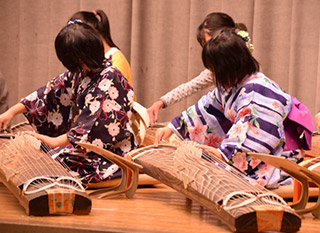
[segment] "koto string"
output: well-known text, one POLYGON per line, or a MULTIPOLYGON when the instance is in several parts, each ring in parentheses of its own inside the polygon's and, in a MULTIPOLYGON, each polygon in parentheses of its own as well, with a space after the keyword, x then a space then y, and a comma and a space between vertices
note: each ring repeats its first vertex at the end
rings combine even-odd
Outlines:
MULTIPOLYGON (((264 191, 265 192, 270 193, 270 191, 264 188, 260 189, 252 185, 249 185, 249 178, 242 174, 237 170, 220 159, 203 152, 201 157, 206 160, 212 163, 216 166, 219 166, 228 171, 230 175, 232 175, 234 179, 230 179, 230 183, 236 183, 237 187, 239 187, 239 193, 237 194, 233 193, 232 197, 227 201, 230 201, 243 198, 247 199, 245 198, 249 195, 243 195, 241 191, 244 189, 256 194, 260 194, 264 191)), ((284 202, 281 197, 275 196, 271 194, 269 195, 264 195, 264 199, 256 198, 254 202, 261 204, 266 204, 266 200, 272 200, 267 202, 272 203, 276 205, 283 205, 284 202)), ((133 160, 148 152, 165 149, 166 148, 160 145, 156 148, 148 148, 140 152, 132 157, 133 160)), ((218 193, 222 189, 229 191, 226 187, 216 187, 218 193)), ((193 180, 197 186, 201 187, 201 183, 197 180, 193 180)), ((216 177, 219 181, 219 177, 226 178, 220 175, 216 175, 216 177)), ((201 190, 208 191, 212 191, 205 187, 201 190)), ((185 149, 184 154, 191 152, 185 149)))
MULTIPOLYGON (((75 178, 75 176, 72 176, 70 172, 71 170, 67 165, 66 163, 62 161, 63 160, 58 157, 57 156, 54 160, 52 157, 53 153, 52 152, 52 148, 45 144, 41 142, 41 149, 47 154, 49 158, 56 161, 67 171, 66 174, 66 175, 71 176, 75 178)), ((75 180, 69 179, 65 179, 62 181, 67 182, 65 181, 69 182, 68 185, 71 186, 75 184, 75 182, 77 187, 79 185, 77 181, 75 180)), ((81 187, 81 184, 80 185, 81 187)))
MULTIPOLYGON (((39 153, 38 149, 31 144, 37 142, 36 139, 26 135, 24 136, 18 135, 14 141, 11 141, 12 148, 16 150, 16 154, 20 156, 15 159, 19 161, 21 167, 29 168, 28 172, 22 174, 29 179, 42 175, 53 177, 57 177, 57 176, 61 175, 61 171, 57 170, 57 164, 54 163, 53 160, 46 155, 39 153), (16 149, 18 148, 21 150, 16 149)), ((39 183, 43 184, 44 181, 40 179, 35 183, 39 183)))
MULTIPOLYGON (((17 132, 21 134, 24 132, 22 131, 29 131, 31 126, 29 123, 30 122, 24 121, 26 122, 21 122, 13 126, 11 129, 13 132, 17 132)), ((52 150, 48 145, 47 145, 41 142, 41 144, 40 148, 47 154, 51 156, 53 154, 49 152, 52 150)), ((63 167, 69 171, 70 171, 70 168, 60 159, 56 159, 63 167)), ((35 138, 34 140, 36 140, 35 138)))
MULTIPOLYGON (((22 179, 34 179, 34 183, 42 185, 43 182, 48 182, 48 180, 44 181, 40 179, 36 180, 34 177, 41 175, 45 175, 56 178, 59 177, 71 177, 70 169, 61 159, 57 158, 56 161, 61 167, 56 164, 50 154, 51 148, 43 143, 40 144, 38 140, 28 135, 22 136, 23 132, 30 130, 30 124, 27 122, 23 122, 17 124, 11 128, 13 132, 17 132, 10 137, 13 139, 18 136, 18 140, 9 140, 9 145, 10 146, 6 145, 7 151, 11 154, 9 151, 15 151, 14 155, 10 156, 12 161, 16 164, 15 171, 14 173, 18 175, 23 176, 22 179), (48 156, 44 156, 39 153, 40 148, 48 156), (33 144, 39 144, 36 146, 33 144), (61 169, 62 166, 65 169, 61 169)), ((67 179, 67 178, 60 181, 60 182, 69 183, 70 185, 74 185, 79 186, 78 181, 74 179, 67 179)), ((13 170, 9 167, 8 171, 13 170)))
MULTIPOLYGON (((38 176, 47 176, 56 179, 59 177, 70 177, 70 173, 57 162, 54 162, 54 160, 50 155, 44 154, 39 153, 39 148, 36 148, 33 144, 38 141, 30 136, 26 135, 22 136, 18 134, 14 140, 9 140, 9 145, 10 146, 6 145, 8 151, 13 151, 13 158, 17 165, 16 166, 17 174, 23 174, 24 179, 33 180, 32 185, 38 188, 42 186, 48 185, 48 182, 51 182, 50 179, 45 179, 38 176), (39 179, 34 179, 35 177, 39 177, 39 179)), ((79 187, 79 183, 75 180, 66 178, 61 180, 60 178, 61 186, 66 185, 79 187)), ((43 150, 47 152, 52 149, 47 146, 43 144, 43 150)))
MULTIPOLYGON (((51 156, 52 156, 52 148, 51 148, 47 145, 43 143, 41 143, 41 149, 53 159, 51 156)), ((58 156, 55 160, 59 162, 66 170, 71 171, 71 170, 67 165, 66 163, 62 161, 62 158, 61 160, 58 156)))
POLYGON ((24 174, 25 177, 29 177, 36 174, 35 173, 35 172, 32 168, 31 171, 32 174, 30 176, 30 169, 28 170, 25 169, 28 167, 25 166, 26 162, 25 158, 22 158, 25 156, 19 156, 19 157, 16 155, 21 155, 20 151, 18 149, 17 145, 14 144, 12 140, 10 140, 8 146, 6 143, 5 145, 5 149, 6 147, 7 151, 11 151, 14 153, 10 153, 11 159, 13 161, 17 164, 15 168, 16 172, 20 174, 24 174), (27 171, 21 170, 24 169, 27 171))
MULTIPOLYGON (((250 186, 250 191, 257 194, 256 198, 252 199, 253 195, 247 192, 247 193, 240 191, 234 192, 226 198, 224 199, 226 200, 230 200, 233 198, 242 197, 246 199, 246 198, 250 196, 251 200, 251 202, 256 201, 262 203, 266 202, 270 204, 279 202, 283 205, 285 205, 285 201, 277 196, 278 195, 275 195, 265 188, 259 185, 261 187, 259 188, 255 186, 251 185, 250 186), (266 192, 266 194, 265 194, 261 192, 266 192)), ((230 172, 231 175, 241 179, 237 179, 243 186, 238 185, 240 186, 239 187, 248 189, 248 184, 251 178, 250 178, 246 176, 240 172, 235 168, 223 161, 221 159, 211 155, 212 154, 203 152, 202 154, 202 158, 219 166, 230 172)), ((245 204, 249 199, 248 200, 243 202, 242 204, 237 204, 240 206, 245 204)), ((231 209, 236 208, 234 207, 225 207, 231 209)), ((257 182, 254 179, 253 182, 257 182)))

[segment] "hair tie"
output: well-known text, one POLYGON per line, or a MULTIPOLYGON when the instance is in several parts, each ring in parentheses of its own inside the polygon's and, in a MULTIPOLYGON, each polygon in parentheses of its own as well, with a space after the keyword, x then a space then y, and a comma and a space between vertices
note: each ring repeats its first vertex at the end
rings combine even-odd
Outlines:
POLYGON ((251 42, 249 45, 250 52, 251 51, 255 50, 254 49, 254 46, 251 42))
POLYGON ((79 19, 74 19, 76 20, 71 20, 67 23, 69 24, 67 25, 77 23, 81 23, 83 22, 79 19))
POLYGON ((96 16, 97 16, 97 12, 93 10, 92 13, 96 16))
POLYGON ((253 51, 254 49, 254 47, 252 43, 248 43, 250 40, 249 33, 246 31, 242 30, 238 32, 237 35, 238 35, 246 42, 248 47, 250 51, 253 51))
POLYGON ((242 30, 238 32, 237 35, 238 35, 246 42, 250 41, 249 33, 246 31, 242 30))

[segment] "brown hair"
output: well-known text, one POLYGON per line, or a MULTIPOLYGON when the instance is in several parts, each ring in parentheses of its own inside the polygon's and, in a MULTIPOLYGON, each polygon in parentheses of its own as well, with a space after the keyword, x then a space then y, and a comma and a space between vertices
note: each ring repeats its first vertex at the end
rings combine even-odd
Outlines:
POLYGON ((213 38, 218 35, 221 31, 226 29, 238 31, 243 30, 247 31, 247 28, 245 24, 241 23, 235 23, 233 19, 228 15, 224 13, 220 12, 214 12, 209 14, 208 14, 204 20, 199 26, 197 30, 197 39, 201 46, 203 47, 205 43, 205 33, 206 33, 212 38, 213 38))
POLYGON ((109 21, 107 15, 101 10, 91 11, 80 11, 74 14, 70 19, 70 21, 76 20, 78 19, 92 27, 100 33, 104 38, 108 44, 109 46, 118 48, 114 42, 113 41, 111 35, 109 21))
POLYGON ((220 90, 222 86, 225 89, 230 88, 240 83, 246 75, 250 75, 254 73, 259 71, 259 64, 255 58, 252 55, 243 38, 235 33, 234 31, 228 30, 224 30, 218 35, 214 38, 211 39, 204 45, 202 53, 202 58, 204 66, 215 74, 215 79, 216 85, 220 90))

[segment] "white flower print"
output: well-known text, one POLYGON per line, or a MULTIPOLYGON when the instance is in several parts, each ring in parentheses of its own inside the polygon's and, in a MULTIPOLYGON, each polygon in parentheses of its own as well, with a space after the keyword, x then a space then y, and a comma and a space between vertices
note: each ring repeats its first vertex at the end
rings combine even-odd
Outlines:
POLYGON ((110 67, 108 67, 106 68, 100 72, 101 77, 102 76, 106 75, 107 72, 110 71, 110 67))
POLYGON ((113 99, 113 100, 118 98, 119 94, 119 92, 116 87, 112 86, 108 89, 109 94, 111 99, 113 99))
POLYGON ((131 132, 133 132, 133 130, 131 126, 130 122, 127 122, 126 125, 126 129, 130 131, 131 132))
POLYGON ((104 112, 111 112, 112 110, 113 103, 112 102, 114 101, 107 99, 103 102, 103 104, 102 108, 104 112))
POLYGON ((66 88, 67 92, 69 95, 70 97, 72 94, 73 89, 71 88, 66 88))
POLYGON ((98 86, 100 90, 101 89, 103 91, 107 91, 111 85, 111 81, 108 79, 103 79, 99 84, 98 86))
POLYGON ((108 128, 108 131, 110 135, 114 137, 118 135, 120 131, 120 129, 118 125, 119 124, 114 123, 110 123, 107 128, 108 128))
POLYGON ((127 95, 128 100, 131 102, 133 102, 134 98, 134 94, 133 90, 130 90, 127 95))
POLYGON ((68 94, 64 93, 62 95, 61 93, 60 99, 60 103, 64 106, 66 107, 70 105, 70 96, 68 94))
POLYGON ((117 144, 117 148, 118 147, 125 153, 126 153, 130 152, 131 148, 131 146, 132 146, 130 141, 127 139, 125 139, 123 140, 117 144))
POLYGON ((50 82, 46 85, 46 89, 44 91, 45 96, 46 95, 51 91, 52 87, 50 82))
POLYGON ((103 148, 103 143, 101 139, 96 138, 96 140, 95 138, 92 142, 92 144, 97 146, 103 148))
POLYGON ((106 99, 103 103, 103 104, 102 108, 104 112, 119 111, 121 108, 121 106, 116 102, 112 100, 106 99))
POLYGON ((90 103, 90 102, 93 98, 94 97, 90 94, 87 94, 85 98, 85 104, 87 107, 88 103, 90 103))
POLYGON ((51 122, 57 127, 61 125, 63 121, 62 115, 58 112, 49 112, 48 115, 48 122, 51 122))
POLYGON ((85 134, 81 137, 80 142, 87 142, 88 138, 88 134, 85 134))
MULTIPOLYGON (((87 143, 88 143, 88 134, 84 134, 82 137, 81 135, 80 142, 87 143)), ((92 151, 86 148, 85 149, 86 153, 88 153, 92 151)), ((89 162, 89 159, 88 160, 89 162)))
POLYGON ((100 102, 96 100, 92 101, 92 102, 89 107, 90 110, 92 114, 93 114, 99 110, 100 106, 100 102))
POLYGON ((29 94, 26 98, 27 100, 31 101, 35 101, 38 97, 37 91, 32 92, 34 93, 29 94))
POLYGON ((239 141, 244 141, 246 137, 246 134, 248 130, 248 126, 247 123, 244 123, 240 121, 237 122, 237 123, 232 126, 228 133, 229 137, 230 140, 239 138, 241 140, 239 141))
POLYGON ((91 80, 89 77, 86 77, 82 80, 81 85, 83 89, 86 89, 91 80))
POLYGON ((106 169, 104 169, 103 179, 105 179, 112 176, 119 168, 116 164, 113 164, 106 169))

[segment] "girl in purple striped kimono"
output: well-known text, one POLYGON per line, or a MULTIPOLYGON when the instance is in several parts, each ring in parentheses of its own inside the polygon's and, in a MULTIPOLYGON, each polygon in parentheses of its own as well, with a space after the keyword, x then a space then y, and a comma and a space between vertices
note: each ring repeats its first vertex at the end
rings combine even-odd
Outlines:
POLYGON ((284 156, 296 162, 302 161, 303 155, 297 151, 293 151, 284 155, 283 151, 285 142, 284 122, 291 109, 292 99, 290 95, 285 93, 276 83, 259 71, 259 64, 248 49, 244 40, 238 35, 230 31, 223 31, 215 38, 205 44, 202 55, 204 66, 214 73, 217 88, 205 95, 194 105, 190 107, 179 116, 175 118, 164 128, 157 131, 156 144, 170 137, 173 132, 183 140, 190 140, 213 147, 211 152, 250 177, 255 179, 261 185, 268 187, 276 187, 283 179, 283 175, 280 171, 269 165, 248 156, 246 152, 256 152, 270 154, 277 156, 284 156))

